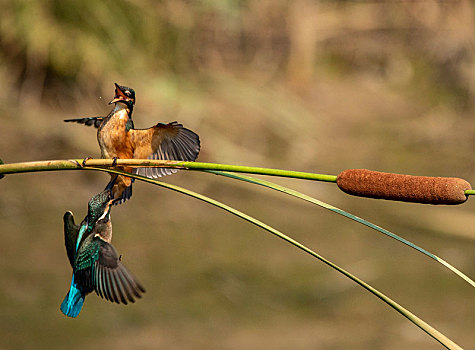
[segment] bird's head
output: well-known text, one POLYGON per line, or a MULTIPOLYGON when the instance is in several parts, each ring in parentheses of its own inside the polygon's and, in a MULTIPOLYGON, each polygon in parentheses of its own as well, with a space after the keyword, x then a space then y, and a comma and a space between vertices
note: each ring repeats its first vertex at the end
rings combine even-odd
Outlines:
POLYGON ((131 110, 132 110, 135 103, 135 91, 132 89, 125 86, 121 86, 116 83, 115 84, 115 95, 113 99, 109 103, 109 104, 118 103, 123 103, 131 110))
POLYGON ((88 204, 88 213, 87 217, 88 225, 92 228, 96 223, 98 221, 104 219, 109 220, 109 217, 112 205, 113 199, 113 195, 111 189, 107 189, 102 192, 92 197, 88 204))

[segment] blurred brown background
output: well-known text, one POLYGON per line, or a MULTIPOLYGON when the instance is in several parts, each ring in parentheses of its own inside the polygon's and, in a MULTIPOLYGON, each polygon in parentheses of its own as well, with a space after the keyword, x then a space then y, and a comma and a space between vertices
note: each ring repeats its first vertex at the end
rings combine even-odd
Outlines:
MULTIPOLYGON (((471 1, 286 1, 174 0, 38 1, 1 1, 0 30, 0 159, 9 162, 100 156, 94 128, 62 123, 62 119, 107 114, 115 82, 134 88, 138 96, 134 117, 136 128, 177 120, 198 133, 203 143, 199 161, 271 167, 334 174, 351 167, 420 175, 457 176, 475 184, 475 99, 475 4, 471 1)), ((69 287, 71 273, 63 243, 62 214, 71 209, 79 222, 85 216, 88 199, 104 187, 109 176, 93 172, 46 172, 6 176, 0 183, 0 349, 102 349, 184 349, 440 349, 439 344, 376 298, 321 263, 263 231, 207 204, 151 185, 135 183, 133 200, 113 209, 114 244, 126 265, 148 290, 143 299, 132 305, 119 307, 90 294, 78 319, 67 319, 58 308, 69 287)), ((351 221, 292 198, 248 185, 206 174, 183 172, 165 179, 230 204, 278 228, 386 293, 462 346, 474 345, 475 301, 473 289, 443 267, 411 249, 351 221)), ((393 231, 444 258, 473 278, 475 274, 475 200, 459 206, 427 206, 348 197, 332 184, 276 179, 270 179, 331 203, 393 231)))

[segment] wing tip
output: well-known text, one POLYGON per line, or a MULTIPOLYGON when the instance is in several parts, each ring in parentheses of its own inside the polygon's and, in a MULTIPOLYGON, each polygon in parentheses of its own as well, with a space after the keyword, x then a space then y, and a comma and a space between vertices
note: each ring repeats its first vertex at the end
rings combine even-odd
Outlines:
POLYGON ((125 202, 131 198, 132 196, 132 185, 126 187, 122 193, 122 195, 114 200, 113 203, 113 205, 119 205, 125 202))

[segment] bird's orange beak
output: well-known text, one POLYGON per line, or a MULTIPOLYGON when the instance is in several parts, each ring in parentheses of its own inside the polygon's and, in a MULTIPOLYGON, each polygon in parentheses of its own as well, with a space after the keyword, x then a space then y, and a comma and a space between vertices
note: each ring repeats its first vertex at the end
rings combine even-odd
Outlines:
POLYGON ((108 218, 107 219, 106 221, 109 221, 110 219, 110 211, 113 204, 114 200, 110 200, 107 204, 103 214, 101 216, 98 220, 98 221, 104 219, 108 218))
POLYGON ((117 83, 113 83, 115 84, 115 94, 114 99, 109 102, 109 104, 111 104, 122 101, 126 101, 130 99, 122 92, 122 91, 117 83))
POLYGON ((114 200, 112 199, 108 202, 107 207, 107 211, 108 215, 110 215, 110 211, 112 206, 114 202, 114 200))

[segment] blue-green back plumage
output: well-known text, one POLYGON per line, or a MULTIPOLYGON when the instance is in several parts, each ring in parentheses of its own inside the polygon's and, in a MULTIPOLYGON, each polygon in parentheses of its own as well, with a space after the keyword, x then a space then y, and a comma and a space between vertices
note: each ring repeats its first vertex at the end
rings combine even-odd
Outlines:
POLYGON ((107 188, 104 191, 92 197, 88 204, 88 213, 80 225, 75 225, 73 214, 68 212, 63 215, 65 244, 68 258, 73 268, 72 282, 68 293, 62 303, 60 309, 66 315, 72 317, 76 317, 79 313, 82 307, 87 292, 77 280, 74 273, 75 269, 75 261, 77 253, 81 243, 93 230, 97 221, 103 216, 108 214, 110 207, 108 204, 112 197, 111 190, 107 188))
POLYGON ((61 309, 64 314, 71 317, 76 317, 81 309, 86 295, 93 291, 101 297, 113 302, 120 303, 135 302, 134 297, 140 298, 145 289, 141 286, 122 264, 116 251, 110 243, 112 236, 112 226, 110 220, 110 212, 112 201, 112 196, 109 189, 93 197, 88 203, 88 214, 80 225, 75 225, 72 213, 68 212, 64 216, 65 243, 68 257, 73 268, 73 274, 70 289, 61 305, 61 309))
POLYGON ((75 268, 76 280, 80 282, 84 287, 87 292, 95 291, 101 297, 112 302, 128 304, 126 303, 135 301, 134 296, 140 298, 145 289, 140 285, 120 261, 119 256, 114 248, 108 241, 110 237, 109 231, 111 226, 107 219, 101 219, 97 224, 92 234, 85 239, 77 254, 75 262, 75 268))

